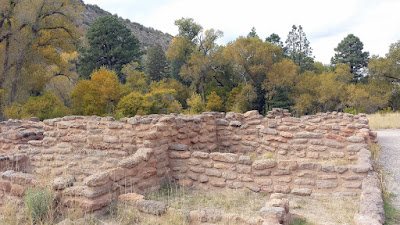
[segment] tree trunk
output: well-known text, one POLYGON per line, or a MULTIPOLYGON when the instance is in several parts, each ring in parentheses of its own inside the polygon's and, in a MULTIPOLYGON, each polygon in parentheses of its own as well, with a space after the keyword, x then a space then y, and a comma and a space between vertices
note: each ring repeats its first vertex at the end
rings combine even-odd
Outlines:
MULTIPOLYGON (((23 67, 23 62, 25 59, 25 54, 26 50, 25 50, 27 47, 21 51, 19 55, 16 63, 14 76, 12 81, 10 93, 9 98, 10 105, 11 104, 15 101, 16 91, 17 93, 17 88, 21 71, 23 67)), ((29 44, 26 46, 30 46, 30 42, 29 44)))
MULTIPOLYGON (((4 58, 3 68, 2 75, 0 78, 0 90, 2 90, 4 85, 5 80, 8 74, 9 68, 9 50, 10 42, 8 37, 5 41, 6 41, 5 45, 4 58)), ((5 120, 5 116, 3 115, 4 105, 4 101, 3 96, 0 96, 0 121, 1 121, 5 120)))

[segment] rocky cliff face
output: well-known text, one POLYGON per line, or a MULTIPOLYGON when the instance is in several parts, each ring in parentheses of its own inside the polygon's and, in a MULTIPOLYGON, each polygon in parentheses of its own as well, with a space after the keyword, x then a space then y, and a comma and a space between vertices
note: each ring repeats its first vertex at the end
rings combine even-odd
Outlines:
MULTIPOLYGON (((120 17, 118 19, 129 29, 131 30, 134 36, 138 38, 144 49, 145 48, 159 44, 166 51, 173 37, 173 36, 167 33, 162 32, 149 27, 146 27, 138 23, 132 22, 128 19, 124 19, 120 17)), ((83 20, 81 26, 86 30, 88 29, 89 25, 93 22, 98 18, 102 16, 108 15, 112 15, 112 14, 102 9, 96 5, 85 4, 82 2, 85 7, 82 17, 83 20)))

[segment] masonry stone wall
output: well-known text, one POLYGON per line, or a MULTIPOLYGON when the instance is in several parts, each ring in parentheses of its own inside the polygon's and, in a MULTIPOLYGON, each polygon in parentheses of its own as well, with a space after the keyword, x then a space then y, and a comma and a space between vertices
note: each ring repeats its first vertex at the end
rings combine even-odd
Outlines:
POLYGON ((107 205, 121 194, 133 192, 144 193, 158 189, 165 182, 176 182, 181 185, 197 189, 209 190, 225 188, 238 189, 248 189, 255 192, 278 193, 290 193, 298 195, 361 195, 363 180, 372 169, 371 154, 368 150, 368 141, 376 142, 376 133, 371 131, 365 113, 355 116, 344 113, 320 113, 316 115, 293 118, 286 110, 274 109, 265 118, 256 111, 251 111, 244 114, 232 113, 204 113, 200 115, 155 115, 126 118, 116 121, 112 118, 73 116, 47 120, 40 122, 35 119, 28 121, 11 120, 0 123, 0 169, 4 172, 0 181, 0 188, 6 196, 23 196, 25 189, 30 185, 38 185, 42 176, 52 177, 54 189, 60 193, 62 203, 67 206, 78 206, 89 211, 98 210, 107 205))

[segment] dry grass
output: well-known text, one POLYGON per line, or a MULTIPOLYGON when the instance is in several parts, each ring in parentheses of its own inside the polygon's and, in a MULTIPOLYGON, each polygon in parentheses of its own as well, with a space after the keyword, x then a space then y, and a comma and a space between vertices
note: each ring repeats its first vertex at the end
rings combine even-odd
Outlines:
POLYGON ((395 129, 400 128, 400 112, 395 112, 397 113, 376 114, 374 114, 368 115, 369 123, 370 127, 374 130, 379 129, 395 129))
POLYGON ((25 224, 29 224, 29 220, 22 204, 17 204, 14 202, 8 201, 6 204, 1 207, 0 208, 0 216, 1 214, 0 220, 0 224, 3 225, 14 225, 25 224))
POLYGON ((348 197, 340 198, 328 197, 308 198, 293 196, 290 198, 291 208, 291 213, 294 213, 300 215, 305 218, 308 224, 331 224, 329 225, 338 224, 354 224, 353 220, 354 216, 359 210, 359 197, 348 197))
POLYGON ((249 190, 245 189, 236 190, 228 189, 221 191, 210 191, 190 190, 173 185, 169 185, 164 187, 159 191, 146 196, 146 199, 149 199, 163 202, 175 209, 181 214, 185 216, 189 214, 190 211, 202 208, 211 208, 220 209, 227 213, 234 213, 239 215, 256 216, 258 212, 265 204, 269 199, 266 194, 255 193, 249 190))

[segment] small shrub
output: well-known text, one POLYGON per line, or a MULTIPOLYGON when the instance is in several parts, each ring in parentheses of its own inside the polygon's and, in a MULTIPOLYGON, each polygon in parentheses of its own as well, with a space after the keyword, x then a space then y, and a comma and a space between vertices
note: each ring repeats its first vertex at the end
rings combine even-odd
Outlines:
POLYGON ((45 189, 35 188, 28 188, 25 194, 25 204, 27 213, 32 223, 38 223, 43 222, 46 218, 51 218, 51 209, 53 208, 52 204, 52 195, 49 191, 45 189))
POLYGON ((366 111, 365 107, 361 107, 357 108, 353 107, 347 107, 349 108, 345 108, 343 111, 343 112, 355 115, 358 115, 360 113, 365 113, 366 111))
POLYGON ((12 104, 11 106, 4 109, 4 113, 8 118, 19 119, 26 119, 30 117, 37 117, 41 120, 53 118, 58 117, 62 117, 71 114, 69 108, 65 106, 62 102, 54 93, 50 92, 45 92, 43 95, 35 97, 30 97, 25 104, 21 105, 16 103, 12 104))
POLYGON ((369 143, 370 153, 371 151, 372 157, 375 161, 378 157, 380 152, 381 152, 382 148, 379 144, 371 143, 369 143))
POLYGON ((379 114, 388 114, 396 112, 395 111, 389 107, 388 107, 386 108, 385 108, 381 110, 378 111, 379 114))
POLYGON ((295 217, 295 218, 292 219, 289 223, 289 225, 311 225, 311 223, 309 223, 305 220, 304 219, 295 217))

